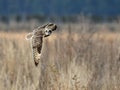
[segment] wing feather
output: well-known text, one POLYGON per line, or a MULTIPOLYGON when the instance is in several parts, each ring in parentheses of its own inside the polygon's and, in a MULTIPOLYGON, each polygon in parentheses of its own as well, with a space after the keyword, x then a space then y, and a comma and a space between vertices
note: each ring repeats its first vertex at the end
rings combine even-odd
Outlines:
POLYGON ((40 38, 33 38, 32 41, 32 45, 33 57, 35 65, 36 67, 38 65, 41 57, 41 53, 42 45, 42 37, 40 38))

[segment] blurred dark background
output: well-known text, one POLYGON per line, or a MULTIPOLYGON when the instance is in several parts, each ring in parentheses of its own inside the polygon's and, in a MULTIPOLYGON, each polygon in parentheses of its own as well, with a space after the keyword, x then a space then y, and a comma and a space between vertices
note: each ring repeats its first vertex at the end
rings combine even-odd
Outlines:
POLYGON ((116 16, 120 14, 120 0, 0 0, 0 14, 3 15, 9 15, 7 16, 12 15, 46 15, 44 16, 53 15, 61 16, 68 15, 77 15, 81 13, 94 15, 101 16, 116 16))
POLYGON ((1 24, 7 24, 8 27, 10 23, 11 25, 18 23, 20 24, 15 26, 18 26, 19 28, 23 28, 22 24, 23 22, 23 26, 26 22, 26 27, 28 22, 33 24, 37 23, 54 22, 63 22, 61 23, 71 22, 75 23, 80 21, 80 18, 81 16, 88 17, 94 22, 100 23, 103 22, 111 22, 119 19, 120 11, 120 0, 0 0, 0 24, 5 27, 7 27, 1 24))

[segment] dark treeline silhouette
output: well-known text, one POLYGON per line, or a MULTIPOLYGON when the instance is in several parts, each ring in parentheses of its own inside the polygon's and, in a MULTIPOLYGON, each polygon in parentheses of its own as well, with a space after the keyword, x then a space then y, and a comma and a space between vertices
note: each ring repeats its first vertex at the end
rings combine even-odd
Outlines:
MULTIPOLYGON (((0 17, 0 21, 3 23, 9 23, 10 20, 13 20, 17 22, 18 23, 24 21, 28 22, 32 20, 36 20, 40 23, 47 22, 47 21, 56 22, 65 22, 63 23, 71 22, 75 22, 73 23, 78 22, 79 22, 81 17, 81 15, 70 15, 66 16, 68 15, 64 16, 51 16, 39 15, 35 14, 37 15, 25 15, 27 16, 16 15, 12 16, 12 18, 7 16, 1 15, 0 17)), ((98 22, 96 23, 105 22, 110 22, 119 20, 119 16, 108 16, 106 17, 94 15, 90 16, 87 16, 83 15, 84 17, 89 19, 93 22, 98 22)))
POLYGON ((50 21, 55 22, 53 21, 62 22, 78 22, 80 17, 81 13, 86 17, 88 17, 94 22, 103 22, 108 21, 110 22, 114 20, 117 20, 120 14, 120 9, 119 4, 120 6, 120 0, 0 0, 0 22, 7 23, 9 23, 9 21, 14 19, 14 21, 18 22, 18 23, 22 21, 26 21, 28 22, 33 19, 38 21, 39 22, 43 22, 50 21))
POLYGON ((76 15, 81 13, 81 12, 85 14, 97 15, 108 16, 113 16, 120 15, 120 0, 0 0, 0 15, 9 15, 7 16, 14 15, 31 15, 35 14, 46 15, 50 16, 51 15, 63 16, 64 15, 74 15, 74 14, 76 15))

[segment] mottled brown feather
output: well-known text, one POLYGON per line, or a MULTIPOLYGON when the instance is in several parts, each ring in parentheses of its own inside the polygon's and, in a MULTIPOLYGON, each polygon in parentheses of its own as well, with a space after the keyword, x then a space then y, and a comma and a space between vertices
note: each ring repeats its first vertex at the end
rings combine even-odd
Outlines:
MULTIPOLYGON (((38 66, 40 59, 42 47, 43 39, 45 37, 51 36, 50 35, 52 32, 53 31, 57 29, 57 26, 55 24, 49 23, 47 24, 42 26, 37 28, 38 29, 33 30, 31 37, 28 37, 32 40, 31 46, 32 46, 33 57, 35 65, 36 66, 38 66)), ((30 34, 28 35, 30 36, 30 34)), ((28 38, 27 39, 28 41, 28 38)))

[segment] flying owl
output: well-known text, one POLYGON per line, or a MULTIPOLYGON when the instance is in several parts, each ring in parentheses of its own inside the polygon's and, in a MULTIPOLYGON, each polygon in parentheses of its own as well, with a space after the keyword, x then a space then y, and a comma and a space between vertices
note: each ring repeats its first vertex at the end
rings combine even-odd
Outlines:
POLYGON ((40 59, 42 46, 43 40, 43 38, 50 36, 52 32, 53 31, 57 29, 57 25, 52 23, 48 23, 48 24, 42 26, 37 28, 38 29, 32 30, 34 31, 26 35, 26 40, 31 40, 31 44, 33 56, 34 62, 36 67, 37 66, 38 66, 40 59))

